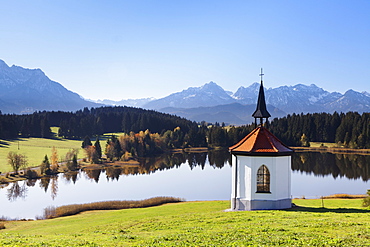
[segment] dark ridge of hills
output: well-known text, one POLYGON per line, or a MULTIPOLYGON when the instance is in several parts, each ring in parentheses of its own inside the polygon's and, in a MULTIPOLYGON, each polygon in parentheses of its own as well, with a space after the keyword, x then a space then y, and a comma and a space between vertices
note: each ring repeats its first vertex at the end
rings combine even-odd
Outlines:
MULTIPOLYGON (((203 121, 213 123, 217 122, 220 123, 224 122, 225 124, 240 125, 248 124, 254 122, 252 115, 256 107, 255 104, 245 105, 238 103, 234 103, 230 104, 208 107, 186 108, 179 108, 169 107, 160 109, 161 112, 172 114, 189 119, 193 121, 199 122, 203 121)), ((268 104, 269 111, 273 117, 282 117, 286 115, 286 113, 275 107, 268 104)))

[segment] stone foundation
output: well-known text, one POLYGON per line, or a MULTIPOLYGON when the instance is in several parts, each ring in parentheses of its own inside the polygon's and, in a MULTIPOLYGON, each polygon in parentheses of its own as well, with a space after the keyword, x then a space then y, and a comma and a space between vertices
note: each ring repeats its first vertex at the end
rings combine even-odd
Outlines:
POLYGON ((262 210, 267 210, 284 209, 291 208, 292 206, 292 202, 290 198, 286 199, 274 200, 275 201, 269 200, 248 200, 237 198, 232 198, 232 205, 231 210, 240 211, 262 210))

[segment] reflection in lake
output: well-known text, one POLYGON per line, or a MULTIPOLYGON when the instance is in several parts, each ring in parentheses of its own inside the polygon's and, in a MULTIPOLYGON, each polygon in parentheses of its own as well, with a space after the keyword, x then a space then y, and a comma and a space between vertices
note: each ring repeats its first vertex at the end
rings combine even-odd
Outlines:
MULTIPOLYGON (((138 200, 158 196, 170 196, 179 197, 189 200, 228 200, 231 192, 231 177, 230 154, 224 150, 200 153, 172 153, 157 157, 141 159, 139 165, 110 166, 105 168, 91 169, 85 169, 80 172, 70 172, 53 176, 19 182, 0 186, 0 193, 1 207, 0 216, 15 218, 31 218, 42 214, 44 207, 112 200, 138 200)), ((294 153, 292 163, 292 197, 304 196, 308 198, 337 193, 345 193, 362 194, 366 193, 369 172, 370 156, 348 154, 310 153, 294 153)))
MULTIPOLYGON (((125 175, 138 175, 149 174, 174 168, 178 168, 183 164, 187 163, 191 170, 196 167, 200 167, 202 170, 206 167, 207 157, 210 166, 214 168, 223 168, 226 163, 230 164, 230 154, 224 150, 217 151, 196 153, 176 153, 168 154, 157 157, 141 158, 139 161, 140 165, 109 166, 104 169, 94 168, 89 168, 82 170, 88 178, 98 183, 102 172, 104 172, 107 180, 119 180, 120 176, 125 175)), ((77 179, 77 174, 73 181, 75 183, 77 179)), ((63 175, 69 177, 69 172, 63 175)))
POLYGON ((326 176, 330 175, 335 178, 340 177, 345 177, 349 179, 361 179, 368 182, 370 174, 370 155, 344 154, 320 153, 314 153, 306 152, 304 153, 295 153, 292 158, 292 171, 298 171, 305 172, 309 174, 313 174, 317 176, 326 176))
POLYGON ((7 196, 9 201, 14 201, 19 198, 26 198, 27 192, 26 182, 22 182, 24 183, 20 186, 18 181, 14 182, 13 182, 7 190, 7 196))

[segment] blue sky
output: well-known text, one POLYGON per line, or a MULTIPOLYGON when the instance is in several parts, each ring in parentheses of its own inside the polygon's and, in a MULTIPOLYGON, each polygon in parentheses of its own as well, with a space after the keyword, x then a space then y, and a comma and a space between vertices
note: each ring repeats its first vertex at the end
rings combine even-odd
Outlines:
POLYGON ((120 99, 153 97, 160 98, 187 88, 200 86, 210 81, 214 81, 226 90, 235 91, 241 86, 247 86, 259 80, 260 67, 264 68, 265 87, 313 83, 329 91, 344 92, 349 89, 370 92, 370 0, 343 1, 339 0, 327 1, 197 1, 188 0, 184 1, 72 1, 8 0, 0 2, 0 58, 10 65, 17 65, 28 68, 40 68, 52 79, 86 98, 97 99, 120 99))

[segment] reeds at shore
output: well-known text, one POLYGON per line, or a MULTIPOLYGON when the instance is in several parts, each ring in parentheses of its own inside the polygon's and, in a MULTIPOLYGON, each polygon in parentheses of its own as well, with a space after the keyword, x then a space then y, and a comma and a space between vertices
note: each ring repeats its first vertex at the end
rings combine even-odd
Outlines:
POLYGON ((334 195, 324 196, 321 198, 326 199, 362 199, 366 197, 366 195, 358 195, 342 194, 332 194, 334 195))
POLYGON ((143 208, 147 207, 163 205, 163 204, 170 203, 183 202, 184 200, 180 198, 170 197, 156 197, 147 199, 134 201, 107 201, 90 203, 82 204, 76 204, 68 205, 57 207, 48 207, 44 209, 44 214, 43 219, 48 219, 66 216, 74 215, 85 211, 98 210, 113 210, 135 208, 143 208))

